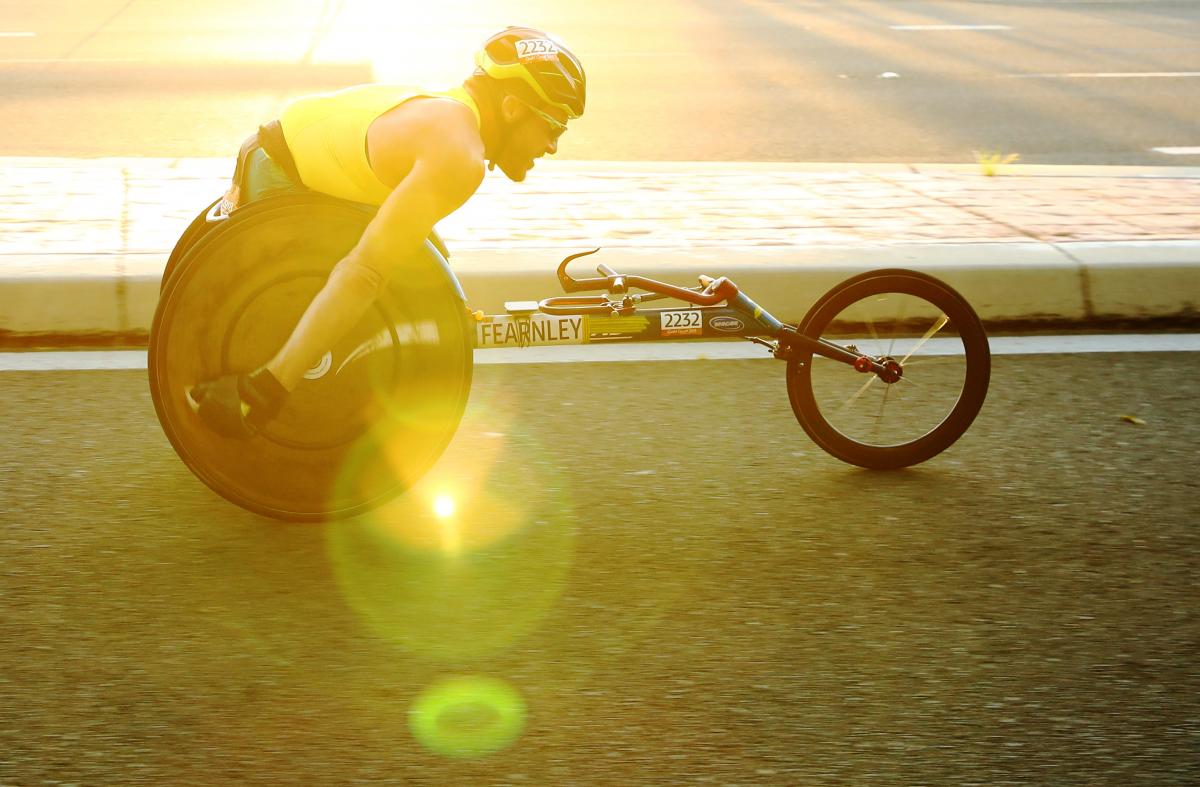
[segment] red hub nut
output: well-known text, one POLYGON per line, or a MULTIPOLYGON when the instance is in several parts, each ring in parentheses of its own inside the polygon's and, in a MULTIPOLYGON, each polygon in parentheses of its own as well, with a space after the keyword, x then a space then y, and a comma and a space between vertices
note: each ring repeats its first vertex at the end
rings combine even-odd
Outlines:
POLYGON ((901 365, 893 359, 889 359, 884 364, 884 371, 880 376, 883 381, 889 384, 895 383, 899 381, 903 373, 901 365))

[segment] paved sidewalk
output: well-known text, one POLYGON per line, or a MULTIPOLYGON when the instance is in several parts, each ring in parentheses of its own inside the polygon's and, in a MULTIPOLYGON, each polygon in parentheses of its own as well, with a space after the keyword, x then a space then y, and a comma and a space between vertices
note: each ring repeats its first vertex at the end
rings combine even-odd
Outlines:
MULTIPOLYGON (((556 295, 553 267, 565 254, 601 245, 599 258, 622 270, 687 282, 700 272, 729 275, 780 317, 796 320, 819 293, 854 270, 899 265, 929 270, 963 290, 985 319, 996 321, 1099 321, 1195 317, 1200 296, 1200 168, 1005 167, 997 177, 985 177, 978 166, 726 163, 541 162, 525 184, 512 184, 494 173, 470 203, 439 226, 473 306, 491 311, 502 308, 502 301, 556 295)), ((226 159, 0 159, 0 336, 125 334, 135 339, 149 327, 163 264, 177 236, 194 214, 222 191, 232 163, 226 159)))

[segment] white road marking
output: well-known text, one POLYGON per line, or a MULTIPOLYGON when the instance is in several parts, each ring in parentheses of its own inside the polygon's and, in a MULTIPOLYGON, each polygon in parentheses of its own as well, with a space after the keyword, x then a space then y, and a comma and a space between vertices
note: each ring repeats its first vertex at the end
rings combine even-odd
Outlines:
MULTIPOLYGON (((495 364, 568 363, 590 362, 735 360, 772 358, 765 348, 748 342, 679 341, 675 342, 598 344, 575 346, 489 349, 476 351, 475 363, 480 365, 495 364)), ((1085 335, 991 337, 990 343, 992 355, 1015 355, 1154 352, 1200 352, 1200 334, 1103 334, 1085 335)), ((133 351, 48 351, 0 353, 0 372, 41 371, 146 370, 147 353, 143 350, 133 351)), ((923 346, 922 351, 931 354, 942 354, 948 348, 936 339, 923 346)))
POLYGON ((1152 148, 1153 151, 1163 153, 1169 155, 1200 155, 1200 146, 1195 146, 1191 147, 1158 147, 1152 148))
POLYGON ((0 353, 0 371, 86 371, 109 370, 145 370, 147 366, 146 351, 34 351, 0 353))
MULTIPOLYGON (((474 353, 476 364, 579 362, 773 359, 766 348, 749 342, 676 341, 664 342, 597 344, 575 346, 490 349, 474 353)), ((1066 353, 1158 352, 1173 351, 1200 352, 1200 334, 1104 334, 1088 335, 990 337, 989 342, 992 355, 1024 355, 1066 353)), ((922 349, 923 353, 934 355, 956 353, 962 345, 956 340, 932 339, 922 349)))
POLYGON ((36 33, 32 32, 0 32, 0 38, 23 38, 36 37, 36 33))
POLYGON ((1014 29, 1010 26, 1002 25, 969 25, 942 24, 938 25, 892 25, 889 29, 901 31, 982 31, 1009 30, 1014 29))
POLYGON ((1064 73, 1012 74, 1005 75, 1010 78, 1025 79, 1121 79, 1144 78, 1183 78, 1200 77, 1200 72, 1068 72, 1064 73))
POLYGON ((9 58, 0 60, 0 64, 40 64, 57 63, 80 64, 105 63, 142 63, 147 61, 142 58, 9 58))

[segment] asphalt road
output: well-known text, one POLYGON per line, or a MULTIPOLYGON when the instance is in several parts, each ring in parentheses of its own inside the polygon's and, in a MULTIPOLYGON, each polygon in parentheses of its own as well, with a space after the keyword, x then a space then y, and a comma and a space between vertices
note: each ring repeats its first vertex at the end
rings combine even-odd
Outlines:
MULTIPOLYGON (((992 396, 970 434, 947 454, 913 471, 878 475, 838 464, 809 443, 788 411, 780 367, 768 361, 480 367, 464 429, 426 483, 378 514, 328 526, 284 526, 234 509, 189 475, 156 424, 142 372, 0 373, 0 784, 410 783, 415 784, 1193 784, 1200 778, 1200 634, 1195 599, 1199 570, 1194 353, 996 358, 992 396), (436 718, 420 712, 451 678, 482 681, 436 718), (484 745, 502 727, 496 754, 449 757, 446 746, 484 745), (440 491, 458 510, 448 521, 430 512, 440 491)), ((559 32, 587 56, 593 93, 587 118, 563 140, 562 158, 631 160, 970 161, 974 150, 1020 153, 1023 163, 1194 164, 1149 148, 1195 145, 1199 79, 1171 74, 1199 72, 1200 6, 1173 2, 796 2, 688 0, 583 4, 449 0, 419 8, 364 0, 217 0, 188 6, 137 0, 0 1, 0 156, 231 156, 243 137, 291 96, 373 78, 454 81, 481 36, 520 17, 559 32), (893 24, 999 24, 998 30, 893 30, 893 24)))
POLYGON ((770 360, 479 367, 465 426, 427 482, 382 514, 326 526, 286 526, 233 509, 193 479, 172 452, 155 421, 143 372, 0 373, 0 784, 406 783, 410 784, 1194 784, 1200 776, 1200 632, 1195 593, 1200 574, 1195 354, 996 357, 990 401, 968 435, 949 452, 920 468, 880 475, 839 464, 809 444, 788 410, 780 366, 770 360), (427 746, 410 733, 410 713, 425 691, 454 675, 501 681, 522 700, 506 704, 476 693, 446 711, 427 746), (513 721, 511 746, 488 756, 458 759, 435 753, 439 739, 483 736, 501 717, 513 721), (458 489, 456 528, 439 525, 425 504, 439 484, 458 489))
POLYGON ((618 0, 589 4, 517 0, 503 4, 450 0, 419 6, 367 0, 228 0, 166 5, 148 0, 0 0, 0 91, 7 109, 0 121, 0 156, 233 156, 241 141, 292 96, 375 79, 435 85, 458 83, 470 70, 470 53, 486 35, 515 20, 556 31, 584 56, 589 72, 589 114, 562 140, 560 158, 599 160, 690 160, 971 162, 976 153, 1019 154, 1023 163, 1195 165, 1200 155, 1166 155, 1153 148, 1200 146, 1194 107, 1200 105, 1200 4, 1165 0, 1005 2, 915 0, 794 2, 762 0, 618 0), (937 29, 947 25, 986 29, 937 29))

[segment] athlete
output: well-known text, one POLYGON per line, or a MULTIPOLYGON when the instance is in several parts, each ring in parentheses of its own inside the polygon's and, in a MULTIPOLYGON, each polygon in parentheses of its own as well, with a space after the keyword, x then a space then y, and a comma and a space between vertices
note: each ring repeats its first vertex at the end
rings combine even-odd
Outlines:
POLYGON ((266 365, 250 373, 199 383, 188 392, 189 403, 207 426, 228 437, 248 438, 276 415, 305 372, 358 322, 399 265, 423 245, 438 222, 463 205, 481 184, 486 168, 499 167, 513 182, 522 182, 538 157, 554 154, 567 122, 584 114, 585 76, 580 60, 555 37, 532 28, 510 27, 489 38, 475 57, 476 71, 459 87, 443 92, 425 92, 378 83, 298 99, 285 107, 279 120, 264 126, 242 147, 232 186, 222 204, 226 211, 271 193, 302 187, 352 201, 380 206, 355 247, 335 267, 282 348, 266 365))

